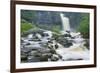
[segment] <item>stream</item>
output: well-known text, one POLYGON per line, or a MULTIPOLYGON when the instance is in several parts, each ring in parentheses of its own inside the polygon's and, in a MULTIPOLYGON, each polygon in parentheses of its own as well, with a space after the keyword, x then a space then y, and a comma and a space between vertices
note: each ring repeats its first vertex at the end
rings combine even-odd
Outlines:
MULTIPOLYGON (((21 40, 21 58, 22 62, 33 62, 48 61, 64 61, 79 60, 89 60, 89 50, 83 45, 87 42, 84 41, 86 40, 82 38, 80 33, 79 32, 77 33, 74 32, 70 33, 71 37, 67 36, 62 37, 65 38, 65 39, 60 39, 59 41, 55 40, 56 39, 52 37, 52 32, 50 31, 46 31, 42 33, 43 34, 46 36, 40 36, 42 35, 38 33, 34 34, 31 34, 33 33, 27 35, 26 37, 22 37, 21 40), (67 39, 66 43, 65 41, 66 38, 67 39), (67 44, 65 45, 67 45, 67 47, 63 45, 67 44), (58 42, 60 41, 63 43, 58 42)), ((68 35, 70 34, 66 32, 66 34, 65 33, 62 35, 66 35, 67 34, 68 35)))

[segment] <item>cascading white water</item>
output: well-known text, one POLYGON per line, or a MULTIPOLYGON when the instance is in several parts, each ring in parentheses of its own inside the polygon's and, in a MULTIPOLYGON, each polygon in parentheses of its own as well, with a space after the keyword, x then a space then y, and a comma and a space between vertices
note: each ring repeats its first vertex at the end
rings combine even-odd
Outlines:
POLYGON ((69 18, 64 16, 64 14, 62 13, 60 13, 61 21, 62 19, 63 31, 69 30, 68 31, 70 30, 70 25, 69 18))
MULTIPOLYGON (((55 59, 59 57, 59 55, 63 58, 59 58, 59 61, 63 61, 74 60, 78 60, 80 59, 85 60, 89 60, 90 55, 89 50, 83 45, 86 43, 84 37, 83 39, 80 32, 76 32, 74 31, 73 33, 70 27, 70 25, 69 18, 64 15, 64 13, 60 13, 60 15, 62 23, 63 28, 62 33, 62 35, 60 36, 65 35, 71 35, 69 36, 65 36, 60 38, 65 38, 66 38, 66 39, 63 40, 66 40, 67 39, 68 43, 70 40, 72 44, 72 45, 68 47, 64 47, 63 44, 60 43, 56 40, 55 39, 53 36, 53 32, 49 30, 45 30, 42 34, 45 36, 43 36, 39 33, 37 31, 37 33, 33 35, 33 33, 30 33, 27 37, 26 39, 26 37, 22 37, 22 40, 25 42, 22 42, 22 49, 23 47, 25 51, 30 50, 34 49, 33 50, 32 52, 34 53, 34 50, 38 55, 38 53, 40 54, 40 52, 43 52, 42 55, 39 56, 42 58, 45 58, 41 56, 44 54, 47 55, 52 54, 51 60, 53 58, 55 59), (56 54, 52 53, 51 51, 58 53, 56 54), (43 49, 39 52, 37 51, 40 49, 43 49), (42 51, 47 50, 46 53, 42 51), (39 38, 34 38, 34 36, 38 37, 39 38), (50 47, 49 49, 48 51, 48 47, 50 47), (58 47, 58 48, 55 47, 59 46, 58 47), (53 49, 50 49, 51 48, 53 49)), ((36 59, 39 59, 37 58, 33 58, 35 57, 32 53, 32 57, 29 53, 30 56, 28 56, 29 62, 32 60, 34 60, 41 61, 36 59)), ((68 45, 67 42, 63 42, 61 43, 66 43, 66 45, 68 45)), ((51 61, 49 57, 48 56, 48 61, 51 61)), ((57 37, 59 38, 61 36, 57 37)))

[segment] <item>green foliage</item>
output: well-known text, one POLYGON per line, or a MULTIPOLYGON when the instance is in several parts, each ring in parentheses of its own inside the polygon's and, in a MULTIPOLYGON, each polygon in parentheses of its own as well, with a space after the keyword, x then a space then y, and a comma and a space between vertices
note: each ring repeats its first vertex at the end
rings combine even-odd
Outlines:
POLYGON ((33 24, 28 22, 23 19, 21 21, 21 33, 23 33, 31 29, 35 30, 39 28, 35 27, 37 26, 33 24))
POLYGON ((60 32, 61 30, 59 25, 54 25, 56 26, 53 26, 51 30, 56 33, 59 34, 60 34, 60 32))
POLYGON ((86 13, 82 14, 81 15, 81 20, 79 28, 78 26, 78 31, 82 33, 80 34, 82 34, 84 38, 89 38, 89 14, 84 14, 86 13))
POLYGON ((32 24, 27 22, 28 23, 21 23, 21 31, 22 33, 29 30, 29 29, 33 28, 32 24))
POLYGON ((39 28, 47 30, 51 30, 51 26, 50 26, 47 24, 37 24, 36 26, 39 28))

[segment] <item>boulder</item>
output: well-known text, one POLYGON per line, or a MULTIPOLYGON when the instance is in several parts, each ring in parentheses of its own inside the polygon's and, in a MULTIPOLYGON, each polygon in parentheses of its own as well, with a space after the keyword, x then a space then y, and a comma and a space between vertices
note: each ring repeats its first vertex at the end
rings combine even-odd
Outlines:
POLYGON ((57 54, 53 54, 51 58, 51 61, 58 61, 60 59, 58 55, 57 54))
POLYGON ((40 57, 29 56, 28 58, 28 62, 40 62, 40 57))

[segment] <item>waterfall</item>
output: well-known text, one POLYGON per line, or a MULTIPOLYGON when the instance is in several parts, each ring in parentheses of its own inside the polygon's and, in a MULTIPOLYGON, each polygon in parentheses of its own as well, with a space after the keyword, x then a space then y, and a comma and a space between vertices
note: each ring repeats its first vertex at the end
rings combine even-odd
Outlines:
POLYGON ((60 13, 61 21, 62 19, 63 31, 69 30, 68 31, 70 30, 70 25, 69 18, 64 16, 64 14, 62 13, 60 13))

